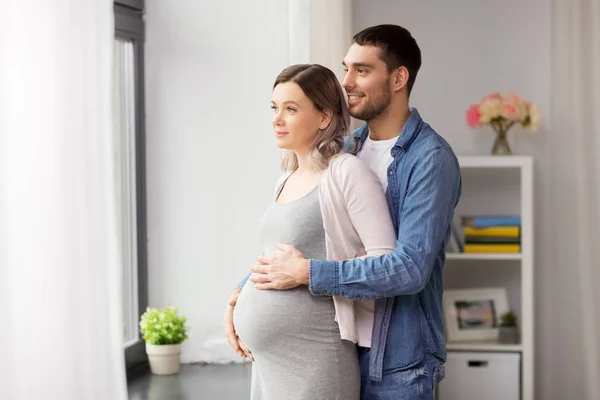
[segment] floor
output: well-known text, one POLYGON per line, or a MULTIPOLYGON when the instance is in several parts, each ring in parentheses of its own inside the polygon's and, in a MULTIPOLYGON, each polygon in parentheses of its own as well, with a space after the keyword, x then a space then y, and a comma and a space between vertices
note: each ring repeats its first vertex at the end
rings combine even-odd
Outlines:
POLYGON ((175 375, 161 376, 148 374, 132 379, 128 384, 129 400, 248 400, 250 395, 251 363, 222 365, 186 364, 182 365, 179 373, 175 375))

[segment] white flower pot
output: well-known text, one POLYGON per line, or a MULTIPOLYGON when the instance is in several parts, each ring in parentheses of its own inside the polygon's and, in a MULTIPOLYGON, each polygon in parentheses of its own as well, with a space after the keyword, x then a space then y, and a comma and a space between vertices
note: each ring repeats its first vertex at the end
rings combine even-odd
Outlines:
POLYGON ((153 374, 160 375, 169 375, 178 373, 180 368, 181 344, 165 345, 153 345, 146 342, 146 352, 148 356, 151 370, 153 374))

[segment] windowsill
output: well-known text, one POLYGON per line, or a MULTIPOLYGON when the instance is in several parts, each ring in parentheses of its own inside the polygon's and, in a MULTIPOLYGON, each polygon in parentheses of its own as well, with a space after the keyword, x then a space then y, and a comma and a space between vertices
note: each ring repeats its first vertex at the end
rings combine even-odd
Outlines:
POLYGON ((141 342, 141 339, 135 339, 124 343, 123 346, 124 349, 127 349, 141 342))

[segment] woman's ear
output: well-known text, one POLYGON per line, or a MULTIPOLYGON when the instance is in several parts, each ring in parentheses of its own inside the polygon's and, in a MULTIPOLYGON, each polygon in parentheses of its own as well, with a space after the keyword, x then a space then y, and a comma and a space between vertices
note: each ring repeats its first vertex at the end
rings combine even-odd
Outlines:
POLYGON ((321 113, 321 119, 319 128, 322 130, 327 128, 329 125, 331 121, 333 116, 333 112, 330 110, 326 110, 321 113))

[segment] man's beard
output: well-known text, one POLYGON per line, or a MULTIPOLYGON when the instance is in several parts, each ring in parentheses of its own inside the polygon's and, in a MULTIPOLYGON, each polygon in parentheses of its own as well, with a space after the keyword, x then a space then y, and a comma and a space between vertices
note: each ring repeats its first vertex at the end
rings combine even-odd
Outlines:
POLYGON ((390 80, 388 76, 382 88, 381 94, 382 95, 372 101, 367 100, 361 108, 353 111, 351 108, 349 111, 351 116, 358 119, 365 121, 369 121, 375 119, 380 115, 387 109, 391 102, 391 91, 390 80))

